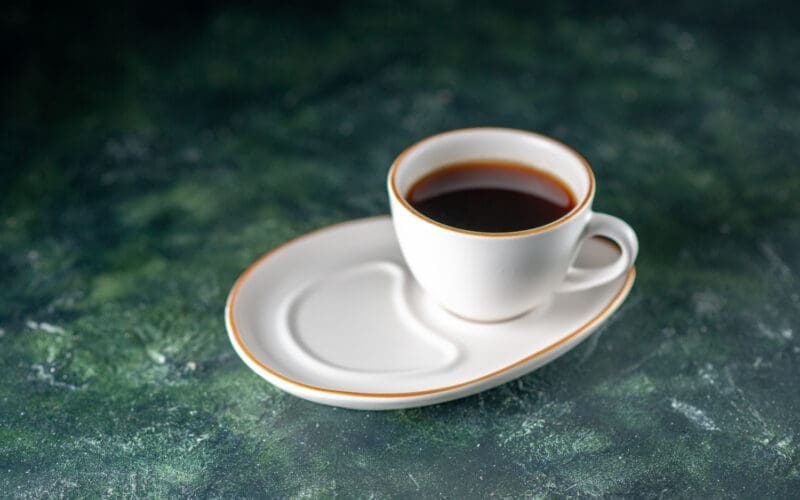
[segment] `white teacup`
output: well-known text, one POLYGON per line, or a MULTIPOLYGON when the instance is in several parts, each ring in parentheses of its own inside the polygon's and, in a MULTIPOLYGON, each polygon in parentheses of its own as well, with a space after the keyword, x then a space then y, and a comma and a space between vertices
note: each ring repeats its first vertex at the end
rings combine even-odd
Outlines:
POLYGON ((471 128, 442 133, 417 142, 399 155, 392 165, 388 177, 388 188, 395 231, 406 262, 421 287, 446 310, 464 318, 477 321, 500 321, 518 316, 540 305, 555 293, 581 290, 607 283, 623 274, 632 266, 638 251, 638 241, 635 233, 627 223, 613 216, 592 212, 595 184, 594 175, 585 159, 569 147, 553 139, 530 132, 500 128, 471 128), (489 233, 466 230, 446 225, 427 217, 411 206, 406 197, 415 182, 438 168, 449 164, 485 159, 509 161, 529 166, 556 176, 573 192, 576 206, 564 216, 548 224, 521 231, 502 233, 489 233), (615 242, 621 250, 619 259, 603 268, 582 269, 571 266, 583 240, 594 236, 603 236, 615 242))

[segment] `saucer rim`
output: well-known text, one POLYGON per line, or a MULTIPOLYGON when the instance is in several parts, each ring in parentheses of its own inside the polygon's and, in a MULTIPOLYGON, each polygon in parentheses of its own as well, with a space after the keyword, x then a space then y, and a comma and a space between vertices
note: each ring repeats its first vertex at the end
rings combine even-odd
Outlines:
POLYGON ((548 354, 595 327, 598 323, 613 313, 626 297, 632 288, 636 274, 635 266, 631 266, 626 275, 624 281, 617 292, 599 312, 576 329, 561 337, 556 341, 516 361, 501 368, 466 381, 437 388, 406 392, 368 392, 350 391, 316 386, 295 380, 267 366, 248 350, 242 338, 234 318, 234 307, 239 290, 251 273, 270 257, 293 244, 327 230, 339 229, 343 226, 382 219, 392 222, 387 214, 368 217, 348 220, 321 227, 299 235, 267 251, 254 261, 239 275, 227 297, 225 308, 225 322, 229 338, 238 354, 253 368, 257 367, 271 376, 296 387, 328 395, 362 398, 374 398, 383 399, 416 397, 450 392, 480 383, 498 377, 548 354))

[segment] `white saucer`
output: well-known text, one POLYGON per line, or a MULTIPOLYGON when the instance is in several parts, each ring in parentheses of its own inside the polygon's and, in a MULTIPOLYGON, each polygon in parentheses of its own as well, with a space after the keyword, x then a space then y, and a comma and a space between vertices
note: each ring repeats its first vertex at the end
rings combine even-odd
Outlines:
MULTIPOLYGON (((427 299, 404 265, 389 216, 381 216, 338 224, 303 235, 265 254, 250 266, 235 282, 226 303, 226 324, 233 347, 248 366, 272 384, 301 398, 324 404, 359 409, 393 409, 429 405, 474 394, 519 377, 561 356, 582 341, 620 306, 634 282, 635 269, 611 283, 587 291, 557 295, 548 303, 517 319, 500 323, 474 323, 455 317, 427 299)), ((618 254, 616 247, 602 239, 591 239, 584 244, 576 264, 582 267, 595 267, 612 261, 618 254)))

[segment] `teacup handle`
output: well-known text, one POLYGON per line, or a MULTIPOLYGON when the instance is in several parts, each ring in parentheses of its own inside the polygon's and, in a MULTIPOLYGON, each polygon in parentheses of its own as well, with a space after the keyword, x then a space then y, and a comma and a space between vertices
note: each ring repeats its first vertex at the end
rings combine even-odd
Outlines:
POLYGON ((581 244, 591 237, 600 236, 607 238, 615 242, 621 250, 619 258, 609 265, 599 268, 584 268, 570 267, 562 284, 558 289, 559 293, 583 290, 604 284, 617 278, 627 271, 634 264, 638 251, 638 240, 635 232, 627 223, 616 217, 601 213, 593 213, 590 221, 581 240, 581 244))

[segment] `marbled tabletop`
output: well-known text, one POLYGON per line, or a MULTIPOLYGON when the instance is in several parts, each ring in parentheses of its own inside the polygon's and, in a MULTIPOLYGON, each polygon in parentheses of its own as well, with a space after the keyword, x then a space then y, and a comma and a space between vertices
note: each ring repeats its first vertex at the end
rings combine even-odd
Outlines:
POLYGON ((723 6, 684 1, 648 10, 632 10, 630 1, 597 5, 432 2, 338 3, 300 9, 233 4, 103 3, 78 13, 71 4, 45 11, 33 4, 0 6, 4 64, 0 134, 0 495, 15 497, 177 496, 252 497, 526 497, 530 496, 793 497, 800 491, 800 61, 796 5, 738 1, 723 6), (238 273, 263 252, 306 231, 348 219, 387 213, 384 177, 392 158, 411 142, 438 131, 476 125, 499 125, 543 132, 576 147, 591 162, 600 182, 594 208, 628 219, 641 238, 637 283, 623 307, 579 348, 532 374, 484 393, 447 404, 403 411, 365 412, 321 406, 287 395, 256 376, 238 359, 227 339, 223 317, 224 300, 238 273))

